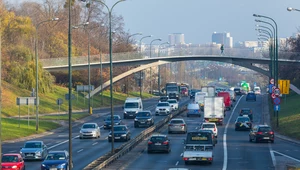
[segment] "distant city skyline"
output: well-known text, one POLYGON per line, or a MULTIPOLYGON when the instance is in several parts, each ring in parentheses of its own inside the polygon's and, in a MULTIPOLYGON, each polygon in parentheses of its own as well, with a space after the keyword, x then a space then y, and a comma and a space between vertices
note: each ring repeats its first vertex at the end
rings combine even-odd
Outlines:
MULTIPOLYGON (((191 0, 187 1, 165 0, 127 0, 120 3, 113 8, 113 13, 117 15, 122 15, 124 19, 125 30, 131 33, 142 32, 143 36, 148 35, 153 35, 152 39, 155 38, 162 38, 162 41, 168 41, 168 34, 179 33, 184 34, 185 43, 201 44, 212 42, 211 37, 214 32, 229 32, 233 38, 234 43, 241 41, 257 41, 258 36, 254 26, 257 24, 254 20, 259 19, 273 23, 266 19, 253 17, 254 13, 271 17, 277 22, 278 28, 278 38, 284 38, 292 36, 297 33, 300 25, 300 12, 288 12, 286 7, 291 7, 300 9, 300 0, 290 0, 286 1, 278 0, 256 0, 248 1, 232 0, 228 1, 224 0, 207 1, 191 0)), ((19 3, 27 1, 36 1, 42 4, 43 0, 10 0, 19 3)), ((110 8, 118 0, 105 1, 110 8)), ((149 43, 152 38, 145 39, 144 43, 149 43)), ((134 37, 138 40, 140 37, 134 37)))

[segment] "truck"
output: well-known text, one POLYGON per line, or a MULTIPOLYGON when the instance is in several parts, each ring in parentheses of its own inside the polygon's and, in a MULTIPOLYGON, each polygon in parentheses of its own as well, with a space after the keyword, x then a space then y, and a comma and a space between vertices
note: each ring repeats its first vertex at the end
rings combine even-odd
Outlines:
POLYGON ((224 116, 225 114, 224 97, 219 97, 213 96, 215 97, 208 96, 204 98, 204 121, 207 122, 213 122, 220 125, 223 125, 224 116))
POLYGON ((212 97, 216 95, 216 91, 215 86, 202 86, 201 91, 202 92, 207 92, 208 94, 208 96, 212 97))
POLYGON ((183 143, 184 143, 184 148, 182 156, 185 163, 186 165, 190 162, 208 162, 210 165, 213 161, 213 145, 212 132, 210 131, 203 131, 199 130, 201 131, 189 132, 188 131, 187 136, 183 143))
POLYGON ((143 110, 143 106, 142 99, 139 97, 127 97, 124 103, 124 106, 122 107, 124 111, 123 110, 124 116, 123 114, 124 119, 131 118, 135 118, 137 113, 138 113, 138 112, 143 110))
POLYGON ((177 99, 178 102, 180 98, 180 84, 179 84, 175 82, 167 82, 165 88, 166 94, 169 98, 170 99, 177 99))

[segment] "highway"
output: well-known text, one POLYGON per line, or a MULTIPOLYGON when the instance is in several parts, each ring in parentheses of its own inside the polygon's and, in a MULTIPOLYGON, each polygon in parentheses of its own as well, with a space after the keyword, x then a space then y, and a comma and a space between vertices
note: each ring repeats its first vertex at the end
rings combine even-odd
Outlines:
MULTIPOLYGON (((101 110, 94 111, 95 113, 83 121, 80 121, 73 124, 72 129, 72 153, 74 166, 73 170, 80 170, 82 169, 94 160, 98 158, 106 153, 111 151, 111 143, 109 143, 107 139, 109 130, 103 130, 104 118, 105 116, 110 115, 110 108, 100 109, 101 110), (101 128, 101 137, 98 139, 79 139, 79 132, 82 124, 87 122, 96 122, 101 128)), ((65 130, 57 131, 52 134, 45 136, 33 139, 31 140, 42 140, 47 146, 49 150, 68 150, 68 133, 69 135, 68 129, 63 129, 65 130)), ((3 153, 19 153, 20 149, 24 144, 25 141, 15 141, 17 142, 3 143, 3 153)), ((133 122, 134 123, 133 119, 122 119, 123 123, 127 125, 130 129, 131 133, 131 139, 133 138, 146 128, 134 128, 133 122)), ((144 109, 151 110, 154 114, 155 107, 158 102, 158 98, 152 98, 154 99, 143 100, 144 109)), ((32 170, 36 170, 40 169, 41 163, 43 161, 25 161, 26 169, 32 170)), ((114 113, 119 115, 123 118, 123 109, 119 106, 114 108, 114 113)), ((164 118, 164 116, 154 116, 155 123, 164 118)), ((115 149, 121 145, 125 142, 115 142, 115 149)), ((185 98, 181 100, 181 105, 189 100, 185 98)))
MULTIPOLYGON (((245 96, 239 98, 231 111, 226 111, 225 124, 222 126, 218 126, 218 142, 214 149, 214 159, 211 165, 204 163, 192 163, 188 165, 185 165, 181 157, 183 150, 182 140, 185 139, 186 134, 168 134, 166 126, 162 128, 160 133, 168 135, 171 141, 171 146, 172 150, 169 154, 165 153, 147 153, 147 140, 145 140, 129 153, 130 157, 126 157, 126 155, 106 168, 108 170, 116 169, 129 170, 166 170, 169 168, 187 168, 192 170, 205 169, 214 169, 231 170, 235 169, 252 170, 264 170, 285 169, 285 165, 289 163, 295 163, 300 164, 300 149, 299 145, 277 138, 275 132, 275 140, 274 144, 265 142, 266 143, 258 143, 250 142, 248 137, 249 131, 234 131, 234 123, 240 109, 246 107, 252 108, 253 112, 253 125, 268 123, 266 116, 266 112, 263 106, 267 104, 265 98, 258 94, 256 102, 245 102, 245 96), (122 165, 121 167, 117 165, 122 165)), ((188 131, 194 131, 198 129, 200 124, 203 120, 203 118, 193 117, 186 117, 185 114, 178 116, 184 118, 188 125, 188 131)))

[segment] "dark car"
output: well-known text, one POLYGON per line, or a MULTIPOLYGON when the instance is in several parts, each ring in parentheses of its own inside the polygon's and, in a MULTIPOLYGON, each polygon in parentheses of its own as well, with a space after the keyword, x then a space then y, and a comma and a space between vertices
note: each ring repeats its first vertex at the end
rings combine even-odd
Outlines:
POLYGON ((240 96, 241 95, 242 95, 241 89, 239 88, 234 88, 234 90, 235 94, 240 96))
POLYGON ((271 128, 270 126, 266 125, 257 125, 253 127, 250 131, 249 135, 249 139, 250 143, 252 141, 258 142, 263 141, 271 141, 271 143, 274 143, 274 139, 275 137, 274 132, 271 128))
POLYGON ((251 92, 249 92, 246 97, 246 101, 256 101, 256 97, 255 93, 251 92))
MULTIPOLYGON (((104 123, 103 128, 106 129, 110 129, 111 128, 111 124, 112 120, 111 122, 111 116, 107 116, 104 120, 104 123)), ((114 121, 113 119, 114 125, 121 125, 122 124, 122 120, 120 116, 118 115, 114 115, 113 118, 114 116, 114 121)))
POLYGON ((240 111, 239 116, 247 115, 250 119, 252 122, 253 120, 253 114, 251 109, 249 108, 242 108, 240 111))
MULTIPOLYGON (((116 125, 118 126, 114 126, 113 131, 114 137, 114 141, 126 141, 130 140, 131 136, 131 135, 130 131, 126 125, 116 125)), ((111 130, 108 136, 108 141, 111 142, 112 140, 112 135, 111 130)))
POLYGON ((153 125, 154 125, 154 120, 150 110, 146 110, 138 112, 135 119, 134 120, 134 127, 137 128, 135 127, 145 126, 149 127, 153 125))
POLYGON ((245 115, 243 116, 238 116, 235 122, 235 128, 236 132, 238 130, 250 130, 252 128, 252 124, 249 117, 245 115))
POLYGON ((157 151, 161 151, 169 153, 171 150, 170 143, 170 139, 169 141, 168 136, 159 134, 155 134, 151 136, 148 142, 148 150, 147 148, 148 153, 154 152, 157 151))
POLYGON ((159 100, 159 102, 168 102, 166 101, 170 98, 167 96, 161 96, 159 100))
MULTIPOLYGON (((50 151, 44 161, 42 162, 41 166, 41 170, 53 170, 51 169, 60 170, 67 170, 69 166, 69 153, 66 151, 50 151)), ((70 166, 73 167, 73 165, 70 166)))
POLYGON ((194 99, 195 98, 195 94, 196 92, 200 92, 202 90, 192 89, 191 88, 190 95, 190 99, 194 99))

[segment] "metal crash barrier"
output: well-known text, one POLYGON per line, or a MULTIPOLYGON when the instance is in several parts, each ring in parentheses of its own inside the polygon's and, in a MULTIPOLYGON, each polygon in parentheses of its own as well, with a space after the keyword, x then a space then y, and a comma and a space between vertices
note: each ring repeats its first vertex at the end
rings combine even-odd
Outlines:
POLYGON ((184 105, 178 110, 173 113, 168 115, 167 117, 160 121, 156 124, 146 129, 134 138, 128 142, 123 144, 119 148, 115 149, 115 153, 111 155, 111 152, 109 152, 95 160, 85 167, 84 170, 99 170, 106 167, 107 166, 116 160, 130 151, 142 141, 146 138, 150 136, 151 134, 159 129, 165 125, 169 120, 178 115, 186 111, 187 109, 186 105, 184 105))

